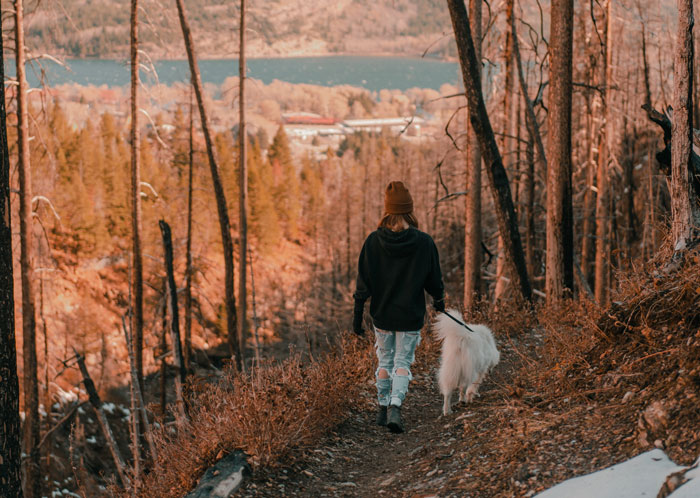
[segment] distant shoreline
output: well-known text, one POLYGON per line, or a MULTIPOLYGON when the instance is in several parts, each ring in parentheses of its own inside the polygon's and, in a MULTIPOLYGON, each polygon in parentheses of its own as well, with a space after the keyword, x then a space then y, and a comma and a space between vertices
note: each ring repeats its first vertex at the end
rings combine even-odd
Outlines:
MULTIPOLYGON (((348 53, 334 53, 305 55, 301 54, 285 55, 253 56, 246 56, 246 60, 273 60, 306 59, 335 57, 352 58, 378 58, 397 59, 424 60, 437 62, 454 63, 458 62, 456 58, 451 58, 439 57, 428 54, 424 57, 419 54, 403 54, 379 53, 366 54, 348 53)), ((81 61, 101 61, 128 62, 128 55, 121 57, 109 56, 87 57, 79 57, 58 55, 53 57, 60 61, 80 60, 81 61)), ((207 61, 237 61, 238 57, 198 57, 198 62, 207 61)), ((187 61, 187 57, 151 57, 152 62, 187 61)), ((5 58, 5 62, 14 62, 14 58, 11 54, 7 54, 5 58)))

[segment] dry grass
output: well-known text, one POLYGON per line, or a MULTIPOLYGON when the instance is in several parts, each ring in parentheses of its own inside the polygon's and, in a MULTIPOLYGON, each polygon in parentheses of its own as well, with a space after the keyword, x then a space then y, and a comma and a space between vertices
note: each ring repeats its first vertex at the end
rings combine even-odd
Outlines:
POLYGON ((539 310, 539 322, 544 331, 544 344, 540 351, 537 369, 523 369, 518 375, 533 398, 541 400, 539 406, 548 406, 556 411, 567 410, 579 406, 591 413, 603 411, 612 424, 625 433, 618 442, 630 453, 637 453, 654 445, 661 445, 677 462, 688 463, 695 459, 700 451, 700 413, 697 408, 700 395, 700 255, 697 251, 687 254, 683 262, 669 270, 670 251, 662 250, 652 262, 618 275, 620 289, 609 306, 603 310, 588 302, 570 303, 560 308, 539 310), (644 414, 653 403, 665 413, 664 420, 648 422, 644 414))
MULTIPOLYGON (((190 421, 174 435, 168 428, 156 431, 159 459, 144 480, 140 496, 152 498, 182 496, 192 489, 204 471, 224 455, 235 450, 244 450, 252 466, 274 466, 293 449, 311 445, 329 429, 338 424, 347 413, 350 406, 356 403, 361 387, 371 375, 372 350, 368 341, 359 341, 354 338, 344 338, 337 349, 321 360, 304 365, 298 355, 278 364, 270 364, 245 375, 237 375, 230 370, 215 384, 193 384, 189 397, 190 421)), ((131 496, 129 491, 121 491, 123 496, 131 496)))

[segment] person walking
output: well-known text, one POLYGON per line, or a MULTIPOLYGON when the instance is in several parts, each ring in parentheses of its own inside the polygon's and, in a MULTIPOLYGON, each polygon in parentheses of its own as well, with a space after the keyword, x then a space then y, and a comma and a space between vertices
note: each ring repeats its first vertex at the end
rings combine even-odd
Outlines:
POLYGON ((401 181, 393 181, 386 187, 384 204, 385 208, 377 229, 368 236, 363 245, 359 258, 354 302, 353 331, 360 336, 364 335, 363 323, 364 303, 370 299, 370 313, 375 331, 378 366, 375 373, 378 398, 377 424, 388 427, 394 433, 403 433, 405 429, 401 414, 401 407, 407 394, 409 382, 412 378, 410 368, 415 358, 415 350, 421 339, 420 333, 424 323, 426 307, 424 290, 432 296, 434 309, 444 311, 444 289, 437 248, 431 236, 420 231, 413 210, 413 201, 409 191, 401 181))

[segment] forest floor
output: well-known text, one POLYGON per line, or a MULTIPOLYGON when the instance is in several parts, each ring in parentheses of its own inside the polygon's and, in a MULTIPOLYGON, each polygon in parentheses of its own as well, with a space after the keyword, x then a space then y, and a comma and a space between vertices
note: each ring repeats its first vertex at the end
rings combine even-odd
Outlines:
POLYGON ((537 364, 543 341, 542 331, 534 329, 513 336, 496 334, 502 360, 482 384, 481 396, 468 405, 458 404, 453 407, 453 413, 445 417, 441 416, 442 399, 435 380, 439 359, 438 345, 429 338, 418 351, 413 380, 402 411, 407 430, 404 434, 392 434, 386 428, 375 425, 375 394, 373 381, 367 383, 360 402, 343 423, 312 448, 299 449, 274 469, 258 469, 239 496, 530 496, 572 476, 585 474, 624 460, 633 454, 634 426, 627 420, 609 417, 609 403, 599 405, 586 396, 550 402, 533 393, 521 374, 524 366, 537 364))

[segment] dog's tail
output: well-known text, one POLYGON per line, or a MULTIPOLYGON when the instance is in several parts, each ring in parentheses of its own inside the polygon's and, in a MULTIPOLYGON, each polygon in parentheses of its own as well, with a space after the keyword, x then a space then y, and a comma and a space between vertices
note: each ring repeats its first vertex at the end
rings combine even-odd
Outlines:
POLYGON ((468 339, 468 334, 470 333, 465 327, 454 321, 451 317, 463 322, 462 314, 458 310, 452 309, 445 310, 450 316, 448 316, 444 313, 438 313, 435 321, 433 325, 433 329, 436 336, 439 340, 443 340, 449 337, 453 337, 461 339, 468 339))

